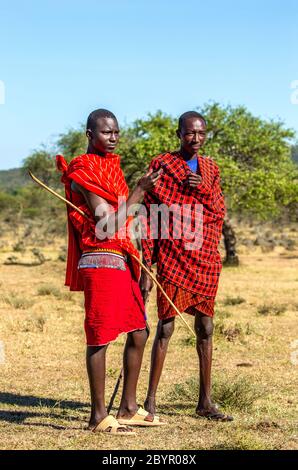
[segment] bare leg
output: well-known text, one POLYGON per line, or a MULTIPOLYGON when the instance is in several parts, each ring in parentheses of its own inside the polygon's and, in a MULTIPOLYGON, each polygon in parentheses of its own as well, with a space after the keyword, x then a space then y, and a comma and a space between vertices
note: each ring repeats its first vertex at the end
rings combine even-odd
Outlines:
POLYGON ((143 355, 144 349, 148 336, 147 330, 140 330, 128 334, 124 352, 123 364, 124 372, 123 390, 120 405, 117 416, 118 418, 123 417, 129 417, 134 415, 138 408, 136 400, 136 391, 143 355))
POLYGON ((87 370, 89 379, 91 398, 91 414, 89 424, 89 429, 94 429, 98 423, 104 419, 107 415, 105 404, 105 379, 106 367, 105 363, 106 357, 106 352, 108 345, 103 346, 87 346, 86 359, 87 370))
POLYGON ((160 320, 158 323, 156 334, 154 342, 152 349, 151 358, 151 363, 150 372, 149 383, 146 400, 145 399, 144 406, 145 410, 154 415, 156 411, 156 394, 164 363, 168 347, 169 342, 174 330, 174 324, 175 317, 165 320, 160 320))
POLYGON ((196 410, 198 415, 217 421, 232 421, 233 418, 220 412, 212 402, 211 397, 211 377, 212 355, 213 346, 212 342, 213 332, 213 319, 199 312, 195 316, 195 329, 197 337, 197 351, 199 358, 200 380, 200 388, 198 404, 196 410))
POLYGON ((195 318, 195 330, 197 338, 197 352, 199 357, 200 375, 200 391, 199 396, 198 409, 208 409, 212 406, 211 399, 211 376, 212 354, 212 350, 213 346, 212 342, 213 328, 213 319, 198 312, 195 318))

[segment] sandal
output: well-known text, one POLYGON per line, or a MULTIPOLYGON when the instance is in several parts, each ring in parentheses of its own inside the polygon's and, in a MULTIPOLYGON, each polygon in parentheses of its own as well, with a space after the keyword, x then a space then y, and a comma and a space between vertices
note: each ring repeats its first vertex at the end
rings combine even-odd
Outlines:
POLYGON ((128 428, 128 427, 119 423, 117 419, 116 419, 111 415, 109 415, 101 421, 100 422, 92 431, 95 432, 102 432, 113 435, 126 436, 135 436, 136 434, 135 432, 130 430, 128 431, 123 431, 130 428, 128 428))
POLYGON ((147 411, 140 407, 136 413, 135 414, 135 415, 129 418, 118 418, 118 421, 120 424, 132 426, 142 426, 153 427, 166 425, 166 423, 160 420, 160 418, 147 412, 147 411))
POLYGON ((215 408, 212 410, 200 410, 202 411, 196 410, 197 415, 200 417, 207 418, 205 419, 221 422, 230 422, 234 420, 234 418, 232 416, 226 415, 222 413, 218 410, 215 408))

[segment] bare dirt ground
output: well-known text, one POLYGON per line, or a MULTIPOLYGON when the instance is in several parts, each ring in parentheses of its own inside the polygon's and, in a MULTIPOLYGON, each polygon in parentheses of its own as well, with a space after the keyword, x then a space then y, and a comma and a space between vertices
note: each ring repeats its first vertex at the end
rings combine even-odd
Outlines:
MULTIPOLYGON (((240 253, 241 265, 237 268, 224 268, 221 278, 216 308, 216 329, 214 339, 213 381, 215 401, 236 419, 231 423, 213 423, 197 417, 194 412, 197 398, 198 363, 193 340, 184 325, 177 318, 175 332, 170 345, 158 395, 158 412, 168 423, 166 427, 154 429, 138 429, 136 438, 124 438, 95 434, 85 430, 89 412, 89 392, 85 366, 85 341, 83 327, 83 293, 69 293, 63 285, 65 263, 57 260, 56 250, 43 248, 45 255, 52 260, 38 266, 16 266, 3 264, 9 253, 4 247, 0 253, 0 440, 0 449, 294 449, 298 449, 297 406, 298 329, 297 323, 298 250, 286 251, 282 246, 265 253, 259 247, 249 250, 244 246, 240 253)), ((150 353, 156 322, 155 293, 151 294, 148 310, 151 333, 146 350, 138 390, 138 398, 141 405, 145 396, 150 360, 150 353)), ((107 369, 107 402, 110 397, 119 373, 124 341, 124 336, 109 347, 107 369)), ((115 402, 115 413, 119 396, 115 402)))

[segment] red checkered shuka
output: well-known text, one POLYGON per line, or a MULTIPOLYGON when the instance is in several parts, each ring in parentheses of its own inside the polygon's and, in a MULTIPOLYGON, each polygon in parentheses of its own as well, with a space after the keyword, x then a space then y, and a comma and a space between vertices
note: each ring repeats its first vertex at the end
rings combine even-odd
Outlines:
MULTIPOLYGON (((191 292, 175 285, 164 279, 158 279, 168 297, 169 297, 180 312, 185 312, 194 316, 198 312, 213 318, 214 315, 214 299, 207 298, 201 294, 191 292)), ((176 316, 178 314, 158 288, 157 290, 157 296, 158 316, 160 320, 165 320, 176 316)))
MULTIPOLYGON (((112 239, 102 241, 97 238, 95 232, 95 220, 82 194, 71 191, 71 182, 74 181, 89 191, 94 193, 103 198, 112 206, 115 211, 118 209, 118 196, 126 200, 128 196, 128 189, 120 164, 120 157, 115 154, 108 154, 104 157, 92 154, 84 154, 74 158, 68 166, 66 161, 62 155, 56 155, 57 168, 63 173, 61 180, 65 185, 65 192, 66 198, 88 215, 90 221, 83 216, 76 210, 67 205, 68 221, 68 252, 65 285, 70 286, 70 290, 83 290, 83 281, 80 272, 77 268, 78 262, 83 251, 92 251, 99 248, 117 248, 129 255, 133 254, 139 258, 139 254, 129 237, 129 232, 127 229, 125 239, 117 233, 112 239)), ((132 268, 137 279, 139 276, 139 264, 133 259, 131 259, 132 268)), ((128 218, 126 225, 127 228, 132 219, 128 218)))
POLYGON ((175 285, 193 293, 200 294, 210 299, 214 299, 216 295, 222 264, 218 248, 221 237, 225 208, 224 199, 220 185, 220 178, 218 166, 210 157, 198 156, 198 172, 202 178, 202 182, 195 188, 188 187, 187 178, 191 171, 179 152, 160 154, 152 160, 149 168, 155 171, 162 168, 162 174, 155 187, 152 191, 145 194, 144 203, 147 210, 147 218, 142 220, 143 235, 148 237, 142 240, 143 260, 150 267, 157 262, 157 270, 158 276, 175 285), (157 228, 155 219, 148 216, 152 204, 164 204, 175 208, 169 218, 169 230, 162 233, 163 221, 157 228), (177 237, 177 221, 180 217, 184 224, 182 231, 180 226, 181 236, 177 237), (191 240, 191 235, 197 237, 197 242, 192 243, 192 249, 187 249, 191 240), (201 210, 202 228, 195 225, 201 210), (157 239, 153 232, 158 233, 157 239), (188 209, 183 212, 183 207, 188 209), (177 207, 179 216, 177 218, 177 207))

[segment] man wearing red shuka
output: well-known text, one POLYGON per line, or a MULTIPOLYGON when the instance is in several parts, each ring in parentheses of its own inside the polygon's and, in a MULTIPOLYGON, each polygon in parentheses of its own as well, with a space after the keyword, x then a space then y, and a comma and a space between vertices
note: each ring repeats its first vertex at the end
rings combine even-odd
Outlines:
POLYGON ((65 185, 66 197, 89 216, 88 220, 67 205, 68 219, 68 255, 65 284, 72 290, 84 290, 85 302, 85 329, 87 344, 86 360, 91 394, 91 414, 88 429, 124 436, 136 434, 124 424, 130 424, 130 418, 146 420, 152 425, 160 425, 157 419, 138 407, 136 401, 136 389, 147 335, 144 305, 138 284, 139 266, 130 255, 139 256, 124 228, 129 224, 127 213, 130 207, 142 199, 145 191, 151 191, 160 177, 160 172, 150 172, 141 178, 133 191, 128 197, 128 188, 121 169, 119 156, 113 153, 120 137, 117 119, 110 111, 100 109, 91 113, 88 118, 86 134, 88 139, 87 153, 74 158, 68 166, 62 155, 56 157, 58 169, 63 172, 62 181, 65 185), (124 380, 123 391, 117 419, 107 413, 104 400, 105 384, 105 358, 108 345, 122 333, 128 334, 124 352, 124 380), (98 221, 102 230, 97 233, 98 221), (114 220, 114 225, 111 229, 110 220, 114 220))
MULTIPOLYGON (((199 113, 191 111, 183 114, 179 119, 177 134, 180 141, 180 150, 159 155, 152 160, 150 167, 152 171, 164 170, 152 191, 146 193, 144 201, 148 212, 156 205, 163 205, 176 208, 186 216, 188 233, 178 236, 174 220, 177 215, 177 209, 169 220, 168 237, 160 236, 160 228, 152 227, 152 219, 147 217, 146 238, 142 239, 143 261, 149 269, 156 262, 159 281, 165 291, 180 311, 184 311, 194 316, 200 374, 200 391, 196 411, 199 416, 218 421, 230 421, 234 418, 221 413, 211 401, 211 375, 214 302, 218 286, 219 277, 222 266, 218 246, 220 241, 225 210, 224 200, 220 185, 219 168, 213 160, 198 153, 206 138, 206 121, 199 113), (189 247, 188 235, 193 232, 198 241, 189 247), (202 226, 197 225, 196 217, 201 216, 202 226), (158 236, 152 236, 155 230, 158 236)), ((158 290, 157 299, 159 320, 152 352, 149 386, 144 406, 147 411, 154 415, 156 406, 156 394, 170 338, 174 330, 175 311, 158 290)), ((145 302, 152 287, 152 280, 143 270, 140 283, 145 302)))

